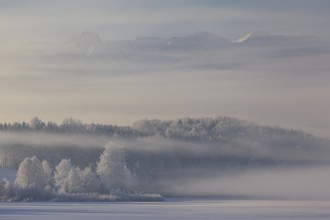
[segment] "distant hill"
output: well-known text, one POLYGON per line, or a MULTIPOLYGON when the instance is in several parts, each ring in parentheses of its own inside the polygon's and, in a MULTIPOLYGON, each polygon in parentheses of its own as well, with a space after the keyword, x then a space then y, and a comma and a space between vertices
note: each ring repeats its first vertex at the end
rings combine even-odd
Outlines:
MULTIPOLYGON (((61 125, 51 122, 44 122, 38 118, 34 118, 29 122, 0 124, 0 167, 17 169, 20 163, 27 157, 37 156, 41 160, 47 160, 53 170, 62 159, 70 159, 74 165, 83 168, 87 166, 94 170, 106 145, 123 149, 123 162, 134 178, 138 179, 140 189, 145 192, 162 192, 159 188, 165 181, 172 180, 180 181, 181 178, 222 176, 228 173, 242 172, 249 170, 329 165, 330 161, 330 141, 304 132, 300 130, 287 129, 275 127, 261 126, 255 123, 228 117, 206 118, 187 118, 173 120, 141 120, 128 127, 98 124, 86 124, 74 119, 65 119, 61 125)), ((1 169, 1 176, 14 179, 15 171, 10 169, 1 169)))
POLYGON ((0 166, 4 167, 17 168, 18 164, 26 157, 36 155, 41 159, 45 159, 55 166, 64 156, 70 158, 78 165, 85 166, 91 163, 95 163, 105 144, 112 140, 122 145, 130 152, 136 154, 147 151, 161 155, 164 152, 169 157, 175 158, 180 165, 185 164, 181 159, 188 161, 193 158, 197 160, 202 160, 214 167, 220 166, 226 166, 226 163, 231 164, 230 158, 236 161, 236 165, 243 166, 261 164, 268 164, 325 163, 330 162, 330 141, 311 135, 300 130, 288 129, 276 127, 263 126, 250 122, 228 117, 218 117, 216 118, 185 118, 174 120, 141 120, 128 127, 98 124, 86 124, 74 119, 65 119, 61 125, 51 122, 44 122, 36 117, 29 122, 0 124, 0 133, 2 137, 0 144, 0 166), (207 160, 211 156, 214 160, 207 160))
POLYGON ((62 46, 65 52, 63 53, 87 56, 102 56, 106 55, 140 53, 156 52, 168 53, 196 51, 221 51, 226 48, 229 49, 237 49, 237 47, 251 46, 264 47, 273 47, 284 46, 289 48, 304 47, 316 47, 325 46, 325 43, 313 36, 303 35, 287 35, 273 34, 266 32, 252 32, 243 36, 236 41, 232 42, 225 38, 221 37, 209 32, 200 31, 187 36, 174 36, 169 38, 149 37, 139 37, 133 40, 103 41, 97 33, 86 31, 81 34, 64 43, 62 46))

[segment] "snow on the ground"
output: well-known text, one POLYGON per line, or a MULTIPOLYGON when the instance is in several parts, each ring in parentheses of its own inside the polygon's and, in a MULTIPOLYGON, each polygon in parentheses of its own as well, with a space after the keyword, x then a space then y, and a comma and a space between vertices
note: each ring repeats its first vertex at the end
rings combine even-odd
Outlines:
POLYGON ((22 219, 26 220, 33 219, 46 219, 50 220, 57 219, 77 219, 81 220, 88 219, 100 220, 105 219, 117 219, 121 220, 134 219, 140 220, 153 219, 225 219, 264 220, 271 219, 286 220, 293 219, 316 220, 330 219, 330 201, 286 201, 242 200, 211 200, 207 201, 183 201, 140 203, 135 202, 115 203, 0 203, 0 219, 22 219))
POLYGON ((14 179, 15 181, 17 171, 13 169, 5 168, 0 168, 0 180, 4 179, 2 178, 7 178, 5 179, 12 181, 10 182, 14 182, 14 179))

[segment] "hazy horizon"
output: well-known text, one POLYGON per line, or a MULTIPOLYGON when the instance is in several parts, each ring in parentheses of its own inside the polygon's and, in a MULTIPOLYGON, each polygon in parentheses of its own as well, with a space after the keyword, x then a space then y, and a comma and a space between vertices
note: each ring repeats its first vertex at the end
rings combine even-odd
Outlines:
POLYGON ((46 121, 60 122, 64 119, 72 117, 83 121, 109 124, 130 125, 139 119, 175 119, 185 117, 205 117, 228 116, 267 125, 298 129, 329 139, 330 120, 328 116, 330 88, 329 84, 330 30, 329 1, 321 0, 314 1, 294 0, 277 2, 253 0, 245 1, 182 0, 159 1, 143 0, 122 2, 117 0, 77 1, 7 1, 0 2, 1 33, 0 40, 0 118, 1 122, 29 121, 35 115, 46 121), (253 32, 250 43, 232 43, 253 32), (86 38, 80 34, 86 31, 92 32, 86 38), (200 31, 209 32, 199 35, 193 34, 200 31), (139 37, 152 37, 143 39, 139 37))

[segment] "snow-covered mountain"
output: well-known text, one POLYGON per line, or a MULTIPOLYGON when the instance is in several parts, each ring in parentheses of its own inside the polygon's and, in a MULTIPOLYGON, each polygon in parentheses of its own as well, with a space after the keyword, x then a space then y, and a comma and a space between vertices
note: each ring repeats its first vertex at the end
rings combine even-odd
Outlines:
POLYGON ((215 49, 220 47, 229 46, 230 42, 226 39, 224 38, 208 32, 195 32, 197 33, 184 37, 173 37, 168 40, 168 45, 170 48, 181 49, 215 49))
POLYGON ((156 52, 160 54, 163 52, 187 51, 186 52, 198 50, 209 51, 217 51, 221 52, 223 48, 235 48, 235 49, 246 46, 256 46, 268 48, 271 47, 280 47, 286 49, 304 47, 321 47, 325 44, 314 36, 300 35, 288 35, 272 34, 268 32, 257 31, 245 35, 233 42, 231 42, 225 38, 216 35, 208 32, 197 32, 191 35, 180 37, 161 38, 157 37, 139 37, 133 40, 107 41, 102 41, 101 37, 97 34, 92 32, 87 31, 68 41, 63 45, 67 54, 80 54, 84 56, 114 54, 140 54, 152 52, 156 52))
POLYGON ((168 44, 168 40, 164 38, 152 37, 140 37, 130 42, 131 49, 132 48, 136 49, 149 50, 160 50, 166 48, 167 44, 168 44))
POLYGON ((234 42, 239 43, 243 43, 250 40, 252 38, 258 37, 262 37, 269 36, 270 34, 269 32, 261 31, 255 31, 257 32, 252 32, 245 35, 244 35, 234 42))
POLYGON ((260 31, 256 31, 258 32, 252 32, 239 38, 235 43, 246 45, 257 46, 280 46, 293 47, 302 46, 317 45, 322 44, 320 40, 313 36, 307 35, 288 35, 276 34, 272 34, 268 32, 260 31))
POLYGON ((99 50, 103 48, 103 43, 99 35, 95 33, 89 31, 85 31, 78 36, 73 38, 65 43, 65 47, 66 45, 70 51, 74 53, 81 53, 87 55, 93 55, 99 52, 99 50))
POLYGON ((197 32, 191 35, 182 37, 161 38, 157 37, 139 37, 133 40, 107 41, 102 41, 99 35, 92 32, 87 31, 68 41, 63 45, 66 51, 71 54, 92 55, 102 54, 127 53, 138 52, 159 51, 178 50, 183 51, 200 49, 201 50, 213 50, 229 46, 232 44, 227 39, 208 32, 197 32))

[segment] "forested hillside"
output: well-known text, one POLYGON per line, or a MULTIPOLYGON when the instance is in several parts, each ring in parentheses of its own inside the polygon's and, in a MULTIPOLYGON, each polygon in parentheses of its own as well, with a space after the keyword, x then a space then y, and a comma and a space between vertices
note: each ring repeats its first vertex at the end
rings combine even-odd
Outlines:
POLYGON ((127 163, 133 170, 137 162, 140 166, 144 165, 157 170, 161 167, 166 170, 171 168, 207 166, 218 168, 236 166, 273 165, 283 163, 289 164, 300 163, 319 163, 328 161, 329 141, 298 130, 290 130, 281 128, 264 126, 249 122, 227 117, 219 117, 217 118, 185 118, 171 121, 151 120, 142 120, 135 123, 130 127, 125 127, 113 125, 95 124, 86 124, 74 119, 66 119, 60 124, 49 122, 44 122, 38 118, 33 118, 30 122, 0 124, 1 137, 0 146, 1 153, 0 162, 1 167, 17 168, 20 162, 27 156, 37 156, 42 159, 46 159, 54 167, 62 158, 70 158, 75 165, 84 166, 95 163, 108 141, 122 146, 127 152, 127 163))
MULTIPOLYGON (((60 195, 65 199, 78 193, 80 198, 100 200, 100 195, 121 191, 128 192, 140 192, 170 194, 176 193, 164 185, 170 180, 179 183, 190 178, 196 178, 201 179, 213 177, 220 177, 235 173, 261 169, 267 169, 327 165, 329 161, 330 149, 330 141, 311 135, 299 130, 290 130, 281 128, 264 126, 249 122, 227 117, 216 118, 187 118, 166 121, 156 120, 142 120, 135 123, 130 127, 98 124, 86 124, 74 119, 66 119, 60 124, 50 122, 46 123, 35 117, 30 122, 0 124, 0 166, 6 168, 18 169, 18 175, 14 184, 9 182, 2 182, 2 187, 8 198, 24 198, 25 193, 31 194, 31 190, 39 190, 37 194, 39 199, 45 199, 60 195), (81 193, 97 193, 97 195, 81 195, 81 193), (35 169, 39 169, 40 176, 35 176, 35 169)), ((108 196, 103 200, 113 200, 108 196)))

